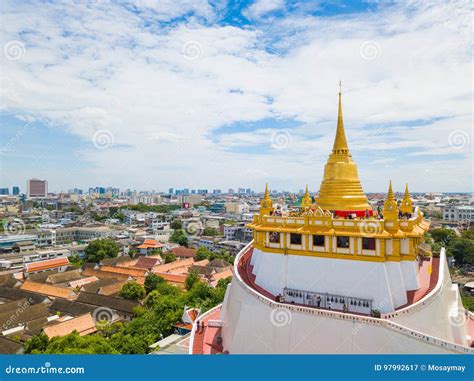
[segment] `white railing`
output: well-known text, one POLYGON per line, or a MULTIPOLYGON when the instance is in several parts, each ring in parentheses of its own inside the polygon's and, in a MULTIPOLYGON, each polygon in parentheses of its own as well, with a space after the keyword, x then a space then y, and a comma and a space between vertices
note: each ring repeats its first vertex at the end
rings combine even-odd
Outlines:
POLYGON ((238 265, 243 255, 245 255, 254 242, 252 241, 239 253, 235 259, 234 270, 234 274, 233 278, 250 294, 271 308, 275 308, 284 309, 295 312, 327 317, 343 320, 347 320, 364 324, 369 324, 386 328, 435 346, 459 353, 474 353, 471 348, 449 342, 408 328, 401 325, 382 318, 367 317, 348 313, 344 313, 291 305, 276 302, 262 295, 245 283, 240 276, 238 269, 238 265))
MULTIPOLYGON (((198 316, 194 322, 192 327, 190 341, 188 353, 193 355, 193 347, 195 335, 197 328, 197 322, 202 320, 206 318, 205 317, 210 315, 216 311, 216 310, 220 310, 222 308, 222 304, 220 304, 202 314, 198 316)), ((211 326, 214 326, 209 324, 210 323, 210 321, 207 323, 211 326)))

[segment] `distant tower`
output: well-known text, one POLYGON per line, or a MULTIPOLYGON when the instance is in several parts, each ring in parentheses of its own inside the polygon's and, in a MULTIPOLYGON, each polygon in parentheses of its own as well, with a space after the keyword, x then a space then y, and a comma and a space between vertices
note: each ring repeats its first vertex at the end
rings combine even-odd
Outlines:
POLYGON ((29 179, 27 183, 27 197, 30 198, 43 198, 47 196, 48 192, 48 184, 46 180, 33 179, 29 179))

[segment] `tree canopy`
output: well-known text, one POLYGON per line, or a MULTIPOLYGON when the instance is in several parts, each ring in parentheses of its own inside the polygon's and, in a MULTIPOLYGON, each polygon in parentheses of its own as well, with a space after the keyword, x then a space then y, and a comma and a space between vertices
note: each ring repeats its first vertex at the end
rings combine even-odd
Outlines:
POLYGON ((86 257, 86 261, 89 262, 99 263, 102 260, 108 258, 113 258, 117 257, 120 249, 117 243, 111 239, 105 238, 97 239, 89 243, 85 250, 86 257))
POLYGON ((145 289, 137 283, 135 282, 127 282, 122 288, 120 292, 120 296, 126 299, 138 301, 144 298, 146 294, 145 289))

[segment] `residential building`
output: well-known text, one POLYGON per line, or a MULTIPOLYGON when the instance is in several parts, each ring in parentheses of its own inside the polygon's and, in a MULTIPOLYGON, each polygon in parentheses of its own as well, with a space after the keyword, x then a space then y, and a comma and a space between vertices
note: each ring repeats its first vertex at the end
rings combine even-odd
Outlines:
POLYGON ((443 208, 443 219, 447 221, 461 221, 474 222, 474 206, 470 205, 448 205, 443 208))

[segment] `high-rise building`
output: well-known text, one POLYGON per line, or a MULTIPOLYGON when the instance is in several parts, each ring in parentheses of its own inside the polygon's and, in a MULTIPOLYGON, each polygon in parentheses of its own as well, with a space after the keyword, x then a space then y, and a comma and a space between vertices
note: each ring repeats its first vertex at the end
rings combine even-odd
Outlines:
POLYGON ((0 195, 9 195, 9 188, 0 188, 0 195))
POLYGON ((29 179, 27 183, 27 197, 30 198, 43 198, 47 196, 48 192, 48 184, 46 180, 33 179, 29 179))
POLYGON ((19 195, 20 193, 20 188, 17 186, 13 186, 12 190, 12 194, 15 195, 19 195))
POLYGON ((380 213, 371 207, 360 183, 357 166, 353 160, 345 136, 340 92, 335 142, 324 169, 324 176, 315 201, 307 188, 297 209, 286 211, 274 204, 267 185, 258 212, 248 226, 253 232, 253 241, 235 257, 234 274, 223 304, 200 316, 201 328, 192 330, 190 353, 337 353, 356 354, 379 353, 418 353, 425 354, 474 353, 474 316, 464 308, 457 284, 452 283, 444 248, 438 257, 433 257, 430 246, 423 241, 430 224, 419 209, 414 207, 407 186, 401 200, 396 199, 390 181, 383 209, 380 213))

